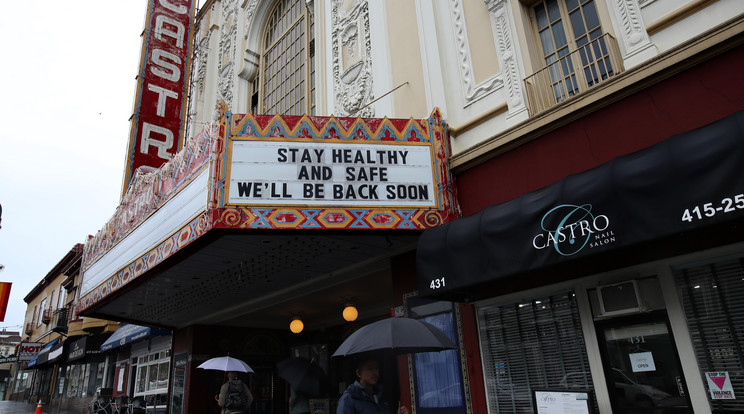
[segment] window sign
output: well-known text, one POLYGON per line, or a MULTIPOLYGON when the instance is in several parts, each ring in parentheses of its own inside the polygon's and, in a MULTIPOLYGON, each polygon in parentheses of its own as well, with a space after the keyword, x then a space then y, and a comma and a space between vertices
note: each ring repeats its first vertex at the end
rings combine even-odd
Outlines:
POLYGON ((736 399, 729 375, 727 371, 720 372, 706 372, 705 374, 711 397, 711 399, 717 400, 722 399, 727 399, 732 400, 736 399))
POLYGON ((535 405, 537 409, 537 414, 587 414, 591 413, 591 406, 588 391, 577 392, 575 391, 557 391, 535 390, 534 393, 535 401, 535 405))
POLYGON ((654 360, 651 352, 642 352, 640 353, 635 353, 629 354, 632 370, 634 372, 656 371, 654 360))

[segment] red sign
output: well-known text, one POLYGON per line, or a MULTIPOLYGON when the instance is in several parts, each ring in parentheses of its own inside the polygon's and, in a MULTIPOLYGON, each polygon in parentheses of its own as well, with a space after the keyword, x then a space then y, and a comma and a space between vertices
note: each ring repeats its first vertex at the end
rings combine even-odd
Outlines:
POLYGON ((19 344, 18 357, 18 361, 29 361, 35 357, 40 351, 42 347, 43 343, 33 343, 23 342, 19 344))
POLYGON ((0 282, 0 321, 4 321, 10 294, 12 284, 9 282, 0 282))
POLYGON ((141 62, 131 123, 123 189, 125 193, 136 170, 141 167, 146 170, 158 169, 179 150, 183 138, 187 88, 189 75, 193 30, 194 4, 192 0, 149 0, 145 31, 143 35, 143 42, 141 62))

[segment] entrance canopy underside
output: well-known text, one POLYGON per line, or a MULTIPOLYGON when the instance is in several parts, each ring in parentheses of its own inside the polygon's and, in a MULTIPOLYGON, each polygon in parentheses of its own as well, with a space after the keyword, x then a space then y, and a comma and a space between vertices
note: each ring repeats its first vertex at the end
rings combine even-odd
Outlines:
POLYGON ((261 234, 237 234, 233 231, 212 230, 192 246, 137 278, 105 300, 86 311, 86 315, 147 325, 175 328, 201 324, 263 328, 286 328, 296 313, 303 321, 307 330, 342 323, 341 312, 348 298, 353 300, 362 318, 389 314, 392 303, 392 283, 390 273, 390 257, 414 249, 420 232, 327 232, 319 233, 296 232, 261 234))

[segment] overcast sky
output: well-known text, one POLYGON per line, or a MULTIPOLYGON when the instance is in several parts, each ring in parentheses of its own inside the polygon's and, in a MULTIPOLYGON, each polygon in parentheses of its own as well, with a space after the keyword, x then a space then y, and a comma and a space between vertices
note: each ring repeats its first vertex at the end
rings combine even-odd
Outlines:
POLYGON ((0 21, 0 35, 4 39, 3 63, 0 67, 0 120, 0 204, 3 208, 0 234, 0 281, 12 283, 10 301, 5 319, 0 326, 18 331, 24 322, 26 303, 22 300, 33 288, 73 247, 101 229, 114 212, 119 200, 135 85, 140 56, 141 39, 147 0, 108 1, 92 0, 58 1, 53 0, 28 0, 4 3, 0 21))

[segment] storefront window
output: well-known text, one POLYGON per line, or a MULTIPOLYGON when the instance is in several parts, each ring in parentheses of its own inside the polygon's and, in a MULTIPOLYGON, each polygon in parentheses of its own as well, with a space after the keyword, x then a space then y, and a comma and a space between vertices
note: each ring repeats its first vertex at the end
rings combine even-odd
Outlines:
POLYGON ((83 364, 76 364, 67 367, 67 373, 66 375, 68 383, 67 390, 67 398, 85 397, 87 394, 86 380, 88 377, 87 369, 89 365, 83 364))
POLYGON ((135 393, 145 393, 146 389, 147 365, 139 366, 137 372, 137 377, 135 393))
POLYGON ((502 303, 478 307, 478 320, 489 413, 534 413, 533 392, 537 389, 570 389, 593 390, 592 382, 576 300, 572 292, 550 296, 528 299, 515 303, 502 303))
POLYGON ((170 365, 170 351, 161 351, 137 358, 135 395, 142 395, 159 394, 167 391, 168 385, 170 365))
POLYGON ((741 352, 744 341, 744 265, 744 257, 730 257, 709 262, 677 267, 674 272, 676 282, 683 304, 694 349, 713 412, 738 412, 744 410, 744 366, 741 352))
MULTIPOLYGON (((422 353, 414 354, 413 360, 415 372, 416 400, 418 411, 425 414, 429 412, 446 413, 466 413, 464 398, 461 363, 457 349, 439 352, 422 353)), ((408 303, 410 316, 416 319, 422 320, 433 325, 441 330, 457 345, 458 337, 453 305, 451 302, 431 301, 418 298, 409 298, 408 303)))

